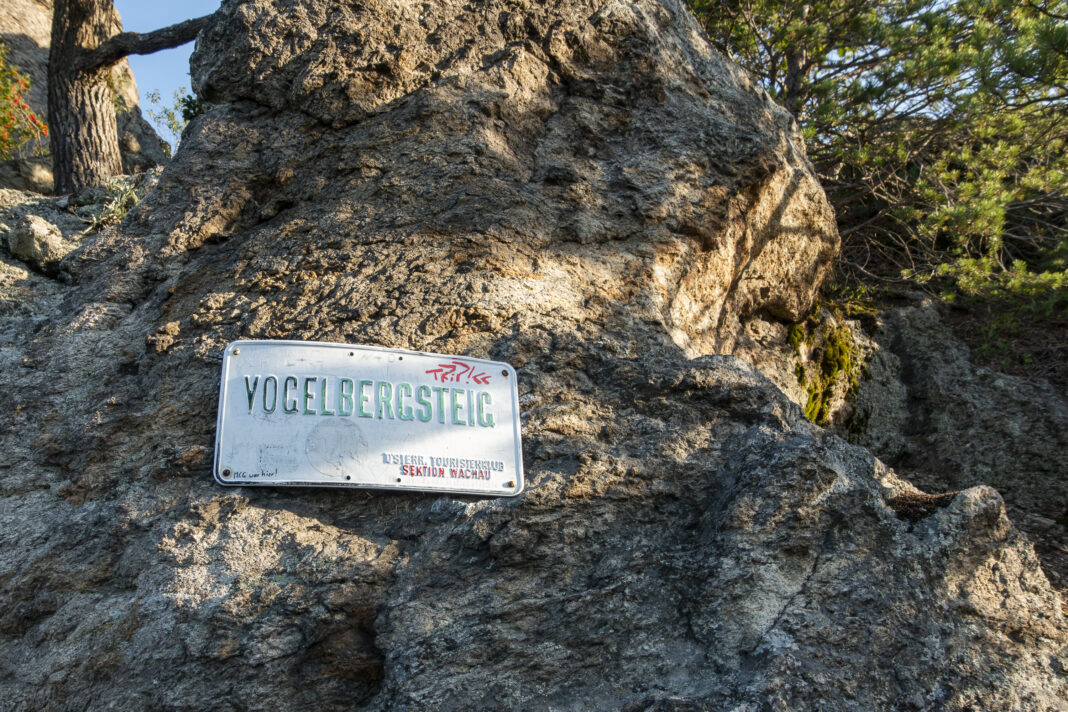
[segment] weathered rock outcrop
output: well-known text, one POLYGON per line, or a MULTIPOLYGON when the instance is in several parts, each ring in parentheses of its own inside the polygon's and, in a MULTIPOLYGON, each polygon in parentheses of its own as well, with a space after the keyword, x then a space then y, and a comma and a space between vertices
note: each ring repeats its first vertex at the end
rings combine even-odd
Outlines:
POLYGON ((974 365, 968 348, 949 327, 935 302, 921 293, 901 296, 898 304, 878 311, 864 309, 849 319, 836 307, 822 304, 800 324, 788 325, 752 319, 734 352, 753 364, 815 421, 870 451, 911 482, 924 489, 945 492, 983 485, 994 486, 1005 499, 1011 519, 1033 538, 1047 576, 1062 589, 1068 584, 1068 489, 1063 454, 1068 448, 1068 396, 1042 377, 1025 378, 974 365))
MULTIPOLYGON (((0 41, 9 48, 8 61, 30 77, 32 87, 26 101, 40 117, 47 117, 47 68, 51 34, 52 0, 5 0, 0 10, 0 41)), ((162 141, 142 115, 136 82, 127 60, 122 60, 112 69, 117 106, 117 126, 124 174, 131 174, 165 163, 167 158, 162 141)), ((51 161, 47 158, 28 155, 24 158, 0 163, 0 188, 27 190, 50 193, 52 189, 51 161)), ((115 32, 121 30, 121 22, 115 13, 115 32)))
POLYGON ((711 49, 677 0, 431 3, 227 2, 194 54, 194 81, 216 106, 193 124, 161 182, 122 226, 102 233, 61 263, 76 285, 23 290, 20 313, 2 311, 0 380, 11 427, 4 429, 0 542, 0 694, 13 710, 139 708, 185 710, 504 709, 706 710, 737 709, 1057 709, 1065 706, 1065 619, 1027 541, 1010 525, 998 494, 986 487, 940 497, 917 492, 867 453, 818 428, 752 367, 731 356, 693 356, 733 348, 751 320, 804 315, 837 243, 833 220, 786 114, 711 49), (222 489, 209 476, 222 346, 236 337, 344 341, 495 358, 515 364, 520 378, 527 491, 509 500, 338 490, 222 489), (53 325, 17 329, 37 300, 56 316, 53 325))
POLYGON ((1068 449, 1068 399, 1043 379, 1026 379, 973 366, 968 349, 942 321, 933 303, 922 302, 887 311, 878 321, 875 337, 878 343, 878 366, 858 387, 855 399, 856 416, 850 424, 849 439, 865 446, 923 486, 943 490, 957 490, 986 483, 997 488, 1006 501, 1014 520, 1035 538, 1048 574, 1063 588, 1068 586, 1068 536, 1068 481, 1064 457, 1068 449))

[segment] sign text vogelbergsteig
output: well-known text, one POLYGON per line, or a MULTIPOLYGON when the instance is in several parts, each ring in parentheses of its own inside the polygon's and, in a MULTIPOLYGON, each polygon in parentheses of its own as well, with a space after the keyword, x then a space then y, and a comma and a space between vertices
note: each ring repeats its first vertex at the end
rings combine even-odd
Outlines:
POLYGON ((523 489, 519 410, 515 370, 508 364, 478 359, 342 344, 288 341, 236 341, 224 351, 214 467, 215 479, 226 485, 315 486, 366 487, 494 495, 516 495, 523 489))

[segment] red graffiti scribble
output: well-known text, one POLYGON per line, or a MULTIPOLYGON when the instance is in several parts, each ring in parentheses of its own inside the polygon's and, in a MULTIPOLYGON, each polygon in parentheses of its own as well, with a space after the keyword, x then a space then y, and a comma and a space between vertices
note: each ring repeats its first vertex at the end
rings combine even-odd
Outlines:
POLYGON ((437 368, 428 370, 424 373, 432 375, 435 380, 444 383, 474 383, 484 385, 489 384, 491 378, 484 372, 476 373, 473 366, 457 361, 438 364, 437 368))

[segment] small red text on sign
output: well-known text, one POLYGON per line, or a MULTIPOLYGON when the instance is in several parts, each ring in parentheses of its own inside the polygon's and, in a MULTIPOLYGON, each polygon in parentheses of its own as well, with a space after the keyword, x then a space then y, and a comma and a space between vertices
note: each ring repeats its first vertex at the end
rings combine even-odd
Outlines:
POLYGON ((475 367, 456 360, 446 363, 438 364, 437 368, 427 370, 425 373, 432 376, 436 380, 443 383, 472 383, 484 385, 490 383, 490 377, 484 372, 476 372, 475 367))

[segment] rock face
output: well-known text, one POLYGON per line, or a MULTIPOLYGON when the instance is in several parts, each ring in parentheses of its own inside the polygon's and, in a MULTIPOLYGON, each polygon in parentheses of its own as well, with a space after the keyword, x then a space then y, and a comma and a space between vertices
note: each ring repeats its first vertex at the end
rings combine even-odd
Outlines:
POLYGON ((902 303, 879 312, 863 310, 850 319, 834 306, 817 308, 801 324, 783 325, 759 319, 751 320, 734 352, 756 366, 813 420, 870 451, 914 484, 932 491, 954 491, 981 485, 994 486, 1005 499, 1011 519, 1033 538, 1047 576, 1061 590, 1068 586, 1068 491, 1063 454, 1068 448, 1068 396, 1042 377, 1023 378, 974 365, 968 348, 946 324, 944 311, 922 293, 901 296, 902 303))
MULTIPOLYGON (((9 48, 8 62, 30 77, 31 88, 26 100, 38 116, 47 117, 47 68, 51 34, 52 0, 5 0, 0 10, 0 41, 9 48)), ((167 158, 162 141, 141 114, 137 84, 127 61, 122 59, 113 69, 117 105, 121 107, 117 113, 117 126, 124 174, 131 174, 165 163, 167 158)), ((29 155, 23 159, 0 162, 0 187, 51 193, 52 188, 51 164, 48 159, 29 155)), ((115 12, 115 32, 121 31, 121 21, 115 12)), ((48 149, 46 140, 42 148, 48 149)))
POLYGON ((1068 487, 1064 454, 1068 449, 1068 399, 1044 380, 1031 380, 972 366, 968 349, 947 329, 933 304, 924 302, 888 311, 882 318, 874 335, 880 347, 871 377, 861 382, 856 394, 857 417, 849 424, 849 438, 905 472, 911 480, 938 490, 957 490, 982 484, 994 485, 1004 497, 1015 521, 1035 537, 1047 572, 1060 587, 1068 587, 1068 554, 1063 545, 1068 535, 1068 487))
MULTIPOLYGON (((1003 486, 1008 498, 1026 509, 1054 517, 1061 517, 1068 502, 1068 481, 1064 477, 1063 455, 1068 449, 1068 404, 1047 384, 970 367, 968 351, 942 323, 935 308, 929 304, 889 311, 879 334, 880 340, 895 358, 908 390, 903 403, 870 397, 872 417, 899 407, 910 413, 909 426, 901 429, 904 442, 885 446, 886 457, 902 463, 907 469, 941 474, 948 488, 961 488, 992 480, 1003 486), (1010 471, 1030 481, 1008 481, 1003 474, 1010 471), (1038 481, 1054 488, 1038 491, 1030 485, 1038 481), (970 444, 966 450, 957 445, 960 441, 970 444)), ((876 434, 887 428, 882 421, 861 423, 866 431, 876 434)))
POLYGON ((48 270, 53 276, 57 276, 59 260, 83 241, 87 227, 86 220, 81 218, 73 211, 59 205, 57 199, 46 197, 36 192, 25 192, 0 188, 0 255, 26 262, 34 271, 48 270))
POLYGON ((540 709, 670 710, 855 709, 1063 709, 1066 621, 1030 546, 1006 518, 1001 498, 987 487, 945 496, 923 495, 865 452, 810 424, 783 394, 739 358, 698 354, 731 349, 754 320, 800 318, 837 245, 833 220, 787 116, 712 50, 677 0, 439 3, 227 2, 194 53, 194 83, 216 106, 194 123, 159 184, 123 225, 98 235, 60 265, 75 285, 28 290, 9 269, 4 290, 22 288, 20 308, 0 311, 0 376, 6 412, 0 539, 0 695, 13 710, 540 709), (209 475, 221 352, 235 338, 287 338, 361 343, 505 359, 519 370, 527 490, 518 498, 493 500, 353 490, 222 489, 209 475), (34 321, 35 310, 48 310, 54 325, 34 321))
MULTIPOLYGON (((360 228, 376 218, 358 209, 368 187, 385 192, 377 201, 404 201, 392 210, 469 234, 522 234, 531 251, 550 245, 590 246, 613 263, 602 290, 602 298, 618 302, 636 282, 656 283, 646 294, 651 317, 664 322, 673 339, 693 354, 725 349, 735 338, 741 318, 761 313, 796 320, 806 311, 839 243, 831 211, 804 158, 794 124, 738 69, 713 56, 692 25, 674 4, 576 3, 538 9, 531 4, 495 3, 481 9, 451 3, 428 9, 403 3, 374 2, 357 9, 333 2, 303 2, 284 18, 266 1, 224 5, 226 17, 205 32, 192 59, 195 91, 209 101, 271 108, 270 130, 288 129, 257 156, 219 157, 241 171, 224 190, 232 220, 263 220, 277 212, 276 204, 323 191, 342 193, 355 213, 345 221, 360 228), (308 151, 334 153, 313 175, 301 175, 304 192, 288 186, 308 151), (266 190, 249 206, 245 176, 251 158, 266 190), (616 244, 627 240, 643 245, 636 262, 616 244), (383 162, 404 150, 408 165, 383 162), (339 130, 310 133, 308 128, 324 124, 339 130), (398 122, 419 132, 398 133, 398 122)), ((213 130, 226 132, 235 119, 220 111, 209 120, 213 130)), ((257 138, 249 135, 241 150, 254 150, 257 138)))

